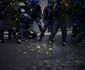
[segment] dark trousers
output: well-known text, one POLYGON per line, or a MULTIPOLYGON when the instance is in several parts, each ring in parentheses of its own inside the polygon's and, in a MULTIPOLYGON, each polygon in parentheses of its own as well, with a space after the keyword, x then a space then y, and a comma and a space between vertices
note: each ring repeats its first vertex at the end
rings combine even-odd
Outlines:
POLYGON ((18 34, 15 32, 17 32, 15 27, 9 27, 8 30, 9 34, 8 32, 8 39, 11 40, 12 34, 17 41, 18 39, 18 34))
POLYGON ((0 40, 2 40, 3 42, 4 38, 4 29, 0 28, 0 40))
POLYGON ((79 26, 80 30, 78 39, 78 43, 81 43, 85 35, 85 22, 83 22, 85 21, 81 22, 79 26))
POLYGON ((19 39, 23 39, 23 32, 22 28, 19 28, 18 31, 18 37, 19 39))
POLYGON ((3 20, 0 20, 0 40, 2 40, 3 42, 4 38, 4 24, 3 20))
POLYGON ((80 30, 79 36, 78 39, 78 43, 81 43, 85 35, 85 29, 84 31, 80 30))
POLYGON ((46 23, 45 21, 44 26, 40 35, 41 40, 46 30, 49 26, 49 25, 52 26, 53 24, 53 20, 46 20, 46 23))
POLYGON ((18 24, 19 24, 16 29, 18 30, 16 31, 18 33, 18 37, 19 39, 23 39, 23 28, 26 29, 28 28, 28 23, 24 23, 25 25, 23 25, 23 22, 20 21, 18 24), (23 27, 24 26, 24 27, 23 27))
POLYGON ((72 38, 75 38, 76 36, 80 31, 80 27, 78 26, 80 25, 79 22, 80 21, 75 21, 73 24, 72 34, 72 38))
POLYGON ((65 24, 60 21, 55 20, 53 24, 52 31, 50 35, 49 40, 52 41, 57 32, 60 26, 62 33, 62 42, 66 42, 67 31, 66 28, 66 24, 65 24))

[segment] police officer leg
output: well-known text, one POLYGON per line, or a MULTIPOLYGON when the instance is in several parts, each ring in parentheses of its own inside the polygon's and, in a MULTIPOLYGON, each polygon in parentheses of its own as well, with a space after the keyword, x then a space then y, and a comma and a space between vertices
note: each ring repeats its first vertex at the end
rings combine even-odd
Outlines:
POLYGON ((72 32, 74 34, 77 28, 78 28, 76 24, 77 23, 73 23, 73 27, 72 32))
POLYGON ((53 22, 53 20, 50 20, 49 27, 48 25, 48 29, 51 33, 52 30, 53 22))
POLYGON ((24 40, 23 35, 22 28, 19 28, 19 35, 18 33, 19 39, 21 39, 23 42, 24 40))
POLYGON ((13 29, 9 27, 8 30, 8 40, 11 40, 12 30, 13 29))
POLYGON ((79 36, 78 42, 77 45, 80 46, 84 46, 80 44, 82 41, 85 35, 85 29, 84 31, 80 31, 79 36))
POLYGON ((16 28, 14 26, 13 30, 12 34, 13 32, 13 35, 17 41, 17 43, 21 44, 22 42, 19 37, 18 34, 17 32, 16 34, 16 28))
POLYGON ((4 42, 4 29, 2 27, 2 34, 1 32, 2 36, 2 42, 4 42))
POLYGON ((4 29, 0 28, 0 43, 3 43, 4 41, 4 29))
POLYGON ((33 29, 33 24, 34 20, 32 18, 30 21, 30 29, 33 29))
POLYGON ((59 28, 59 23, 56 19, 55 22, 54 22, 52 27, 52 31, 49 38, 49 44, 50 44, 54 43, 52 42, 54 37, 56 34, 59 28))
POLYGON ((38 25, 39 28, 42 33, 42 26, 40 20, 39 16, 38 18, 37 16, 36 20, 35 20, 38 25))
POLYGON ((48 19, 45 23, 41 33, 39 37, 38 41, 41 41, 42 37, 43 37, 46 30, 49 24, 49 23, 48 19))
POLYGON ((72 39, 73 41, 76 36, 80 31, 80 29, 76 23, 73 25, 72 35, 72 39))
MULTIPOLYGON (((3 43, 4 39, 4 23, 2 19, 0 19, 0 43, 3 43)), ((1 17, 0 16, 0 18, 1 18, 1 17)))
POLYGON ((61 28, 62 34, 62 45, 66 45, 65 46, 67 45, 66 42, 67 33, 66 24, 64 24, 59 28, 61 28))
POLYGON ((2 39, 2 33, 1 35, 2 31, 0 27, 0 44, 2 41, 1 37, 2 39))
POLYGON ((72 36, 72 40, 74 40, 74 39, 80 31, 80 29, 78 27, 73 34, 72 36))
POLYGON ((79 26, 80 30, 79 36, 78 43, 79 46, 83 46, 79 43, 81 43, 85 35, 85 22, 81 22, 79 26))
POLYGON ((17 34, 18 35, 16 32, 16 28, 14 27, 13 26, 12 33, 15 39, 19 39, 18 38, 17 34))

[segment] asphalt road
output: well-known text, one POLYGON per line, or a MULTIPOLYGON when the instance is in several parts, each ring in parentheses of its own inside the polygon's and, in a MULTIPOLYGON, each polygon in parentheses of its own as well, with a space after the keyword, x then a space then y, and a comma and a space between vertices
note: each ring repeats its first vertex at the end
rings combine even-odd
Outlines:
MULTIPOLYGON (((62 39, 61 35, 57 35, 55 38, 55 41, 53 45, 49 45, 48 42, 49 35, 48 37, 48 35, 44 36, 43 40, 40 42, 38 42, 35 38, 34 40, 30 39, 26 39, 22 44, 17 44, 15 40, 9 41, 5 37, 5 42, 2 44, 0 44, 0 70, 85 70, 85 47, 80 47, 75 45, 73 41, 71 41, 71 36, 69 33, 67 37, 67 42, 68 46, 62 46, 61 43, 61 37, 62 39)), ((85 38, 82 42, 83 45, 85 45, 85 38)))

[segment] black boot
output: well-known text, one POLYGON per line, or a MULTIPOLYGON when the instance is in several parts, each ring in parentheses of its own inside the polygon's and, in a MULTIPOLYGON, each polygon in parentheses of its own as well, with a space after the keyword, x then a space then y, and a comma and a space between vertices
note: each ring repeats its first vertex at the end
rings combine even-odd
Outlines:
POLYGON ((23 43, 22 42, 22 40, 18 39, 17 42, 19 44, 23 43))
POLYGON ((41 38, 39 36, 37 40, 40 41, 41 41, 41 38))
POLYGON ((12 33, 11 29, 9 29, 8 32, 8 40, 11 40, 12 39, 12 35, 11 37, 12 33))
POLYGON ((48 41, 48 44, 51 45, 53 44, 53 41, 48 41))
POLYGON ((76 46, 83 47, 85 46, 79 43, 80 44, 76 44, 78 45, 76 46))
POLYGON ((62 42, 63 47, 64 46, 67 46, 67 43, 66 42, 62 42))

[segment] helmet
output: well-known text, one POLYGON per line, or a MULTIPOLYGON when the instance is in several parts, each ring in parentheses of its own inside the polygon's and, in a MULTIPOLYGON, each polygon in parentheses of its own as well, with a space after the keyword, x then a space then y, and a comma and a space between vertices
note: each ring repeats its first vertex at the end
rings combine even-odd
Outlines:
POLYGON ((19 2, 18 4, 20 8, 24 8, 26 6, 24 2, 19 2))

